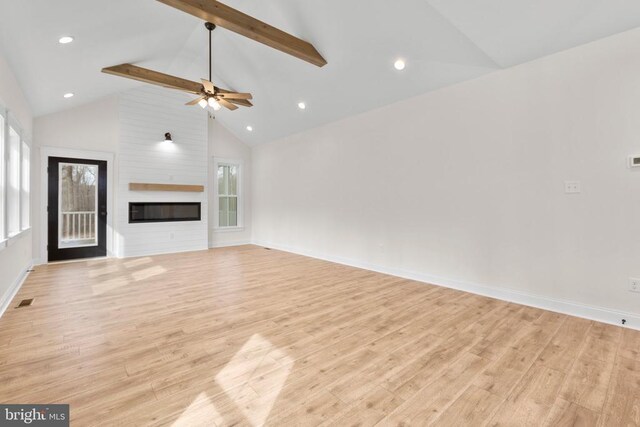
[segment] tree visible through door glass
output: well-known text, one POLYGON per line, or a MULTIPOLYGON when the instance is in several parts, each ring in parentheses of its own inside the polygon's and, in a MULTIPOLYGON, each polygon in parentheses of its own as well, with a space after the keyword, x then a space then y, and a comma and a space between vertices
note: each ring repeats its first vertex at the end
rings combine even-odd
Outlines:
POLYGON ((94 246, 98 245, 97 235, 98 165, 60 163, 59 170, 59 248, 68 248, 88 246, 94 246))

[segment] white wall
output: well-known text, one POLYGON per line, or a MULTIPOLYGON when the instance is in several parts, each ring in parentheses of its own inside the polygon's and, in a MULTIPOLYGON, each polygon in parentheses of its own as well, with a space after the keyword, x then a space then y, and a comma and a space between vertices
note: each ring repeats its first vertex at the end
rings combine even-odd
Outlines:
MULTIPOLYGON (((89 157, 96 158, 89 152, 98 152, 112 154, 115 160, 111 166, 114 179, 112 185, 117 186, 117 157, 119 129, 118 96, 114 95, 67 110, 35 118, 34 123, 34 141, 39 149, 34 164, 33 199, 34 206, 33 237, 33 251, 41 263, 47 259, 42 245, 46 235, 43 219, 46 219, 46 203, 42 203, 43 194, 46 198, 47 187, 40 189, 43 171, 41 152, 42 147, 67 150, 67 156, 73 157, 80 152, 89 154, 89 157)), ((115 209, 109 205, 108 212, 115 217, 115 209)), ((112 204, 117 202, 117 196, 113 190, 112 204)))
POLYGON ((188 97, 181 93, 151 86, 142 87, 120 94, 119 111, 119 176, 116 226, 119 255, 125 257, 206 249, 208 245, 208 216, 207 193, 155 192, 132 192, 127 189, 130 182, 147 183, 191 184, 207 186, 208 170, 207 114, 201 109, 184 105, 188 97), (128 224, 128 202, 176 202, 196 201, 202 203, 202 221, 192 222, 128 224), (174 144, 163 142, 166 131, 172 133, 174 144))
POLYGON ((9 65, 0 53, 0 99, 5 106, 10 109, 11 112, 20 123, 24 130, 26 130, 29 136, 32 136, 32 128, 33 116, 30 107, 14 74, 9 65))
MULTIPOLYGON (((9 241, 8 247, 0 249, 0 310, 9 303, 16 286, 19 282, 32 262, 32 232, 28 231, 9 241)), ((9 113, 18 121, 28 140, 32 140, 32 116, 30 108, 10 67, 1 54, 0 57, 0 104, 9 109, 9 113)), ((32 148, 32 172, 36 153, 32 148)), ((33 173, 30 180, 33 182, 33 173)), ((32 223, 34 217, 32 213, 32 223)))
POLYGON ((487 286, 487 293, 540 302, 560 300, 563 310, 571 306, 566 301, 640 315, 640 295, 628 292, 628 277, 640 277, 640 173, 626 167, 627 156, 640 152, 640 30, 635 30, 532 62, 289 137, 253 150, 253 233, 258 243, 472 290, 474 284, 487 286), (581 180, 582 194, 564 195, 565 180, 581 180))
POLYGON ((118 95, 113 95, 97 101, 59 112, 36 118, 34 122, 34 137, 40 146, 59 147, 80 150, 98 151, 116 153, 118 144, 118 95))
POLYGON ((210 186, 209 220, 209 247, 218 247, 251 243, 252 236, 251 231, 252 227, 251 202, 252 195, 251 190, 251 148, 239 139, 214 119, 210 118, 208 129, 210 164, 209 177, 208 182, 213 184, 215 171, 212 166, 212 158, 219 158, 241 162, 241 197, 244 203, 243 210, 242 229, 227 231, 215 230, 214 215, 215 204, 213 197, 213 185, 210 186))

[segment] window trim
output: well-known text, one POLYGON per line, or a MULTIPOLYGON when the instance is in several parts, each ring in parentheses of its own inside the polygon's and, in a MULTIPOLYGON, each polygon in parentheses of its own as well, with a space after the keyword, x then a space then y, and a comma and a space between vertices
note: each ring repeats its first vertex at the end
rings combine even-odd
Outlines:
POLYGON ((213 204, 213 231, 217 233, 243 231, 244 227, 244 164, 242 160, 217 157, 213 156, 213 180, 212 184, 213 204), (238 168, 237 191, 237 226, 219 226, 219 205, 218 182, 218 168, 222 165, 235 166, 238 168))
POLYGON ((33 154, 33 148, 30 137, 20 123, 12 113, 12 111, 2 104, 0 104, 0 114, 4 120, 4 126, 0 131, 4 136, 4 145, 2 178, 4 185, 3 192, 0 192, 0 196, 2 213, 0 224, 2 231, 0 234, 0 251, 12 246, 15 242, 23 236, 31 232, 32 227, 31 220, 28 227, 22 229, 22 209, 23 205, 22 200, 22 163, 23 159, 22 152, 22 145, 23 141, 30 149, 29 170, 30 180, 29 185, 29 211, 33 203, 32 178, 33 154), (9 219, 8 200, 9 194, 8 189, 9 167, 10 157, 9 159, 10 146, 9 141, 10 127, 19 135, 19 164, 18 168, 19 178, 18 201, 18 231, 9 236, 9 219))
POLYGON ((31 213, 32 209, 32 167, 33 163, 32 158, 32 147, 30 143, 23 133, 20 146, 20 198, 20 232, 23 232, 32 228, 32 217, 31 213), (24 180, 23 182, 24 174, 23 166, 24 168, 25 145, 29 152, 28 167, 28 202, 26 207, 28 212, 26 213, 28 226, 23 224, 25 214, 24 209, 25 207, 23 198, 24 196, 24 180))
POLYGON ((2 164, 0 170, 1 174, 0 179, 0 208, 2 211, 0 217, 0 249, 7 247, 8 234, 7 215, 8 212, 6 200, 7 189, 6 188, 8 173, 8 161, 7 157, 8 147, 7 141, 8 137, 8 110, 0 104, 0 117, 2 117, 2 124, 0 131, 2 134, 2 143, 0 147, 2 151, 0 158, 2 164))
POLYGON ((5 213, 5 226, 6 234, 7 241, 19 236, 24 231, 21 226, 22 212, 22 142, 24 139, 24 134, 22 128, 18 125, 16 121, 10 118, 9 123, 5 125, 7 129, 6 134, 10 137, 5 142, 6 149, 5 154, 7 158, 5 163, 6 167, 5 180, 5 197, 4 202, 6 206, 5 213), (11 142, 10 140, 11 130, 13 130, 17 136, 18 141, 17 182, 18 186, 17 191, 17 219, 17 230, 13 232, 9 229, 10 224, 9 211, 8 207, 10 194, 9 189, 9 173, 13 172, 10 163, 13 159, 11 155, 11 142))

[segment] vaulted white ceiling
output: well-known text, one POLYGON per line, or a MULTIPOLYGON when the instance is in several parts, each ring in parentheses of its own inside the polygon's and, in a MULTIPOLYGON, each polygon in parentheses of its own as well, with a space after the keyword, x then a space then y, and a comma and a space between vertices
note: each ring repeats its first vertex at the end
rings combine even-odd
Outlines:
MULTIPOLYGON (((319 68, 223 29, 214 31, 214 78, 221 86, 253 93, 255 107, 231 112, 224 110, 217 113, 218 120, 247 143, 254 144, 272 140, 358 113, 524 62, 640 26, 640 2, 629 0, 387 0, 226 0, 227 4, 314 44, 328 62, 327 67, 319 68), (393 63, 398 56, 407 60, 407 68, 401 72, 394 70, 393 63), (304 112, 296 107, 300 100, 308 105, 304 112), (247 124, 255 129, 251 134, 245 130, 247 124)), ((36 116, 71 108, 141 84, 100 73, 102 67, 128 62, 194 80, 207 76, 207 34, 201 21, 153 0, 0 0, 0 48, 16 74, 36 116), (56 42, 61 35, 73 35, 77 40, 67 46, 56 42), (61 96, 71 91, 77 95, 68 101, 61 96)))

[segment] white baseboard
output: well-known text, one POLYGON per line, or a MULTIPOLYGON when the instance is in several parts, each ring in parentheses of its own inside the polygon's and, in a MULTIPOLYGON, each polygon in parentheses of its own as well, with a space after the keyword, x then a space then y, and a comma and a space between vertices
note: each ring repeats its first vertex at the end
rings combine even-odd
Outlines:
POLYGON ((13 299, 18 292, 28 275, 29 270, 33 267, 34 263, 33 260, 29 265, 22 270, 18 276, 7 290, 4 295, 0 296, 0 318, 9 307, 13 299))
POLYGON ((497 299, 578 317, 633 329, 640 330, 640 315, 607 308, 587 305, 566 300, 559 299, 503 288, 498 288, 486 285, 478 284, 400 269, 390 268, 346 258, 333 256, 303 249, 254 240, 252 244, 284 251, 336 263, 426 283, 468 292, 497 299), (622 324, 623 318, 627 322, 622 324))
POLYGON ((239 241, 226 242, 216 243, 211 243, 208 248, 218 248, 229 247, 247 245, 252 244, 252 242, 248 240, 243 240, 239 241))

